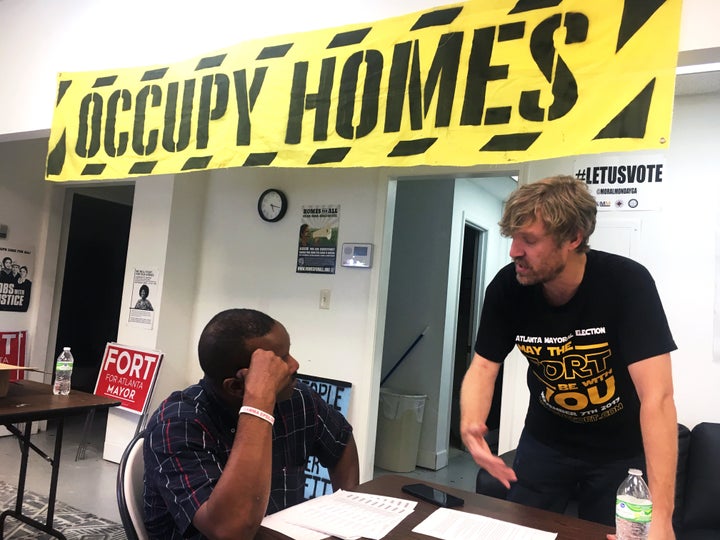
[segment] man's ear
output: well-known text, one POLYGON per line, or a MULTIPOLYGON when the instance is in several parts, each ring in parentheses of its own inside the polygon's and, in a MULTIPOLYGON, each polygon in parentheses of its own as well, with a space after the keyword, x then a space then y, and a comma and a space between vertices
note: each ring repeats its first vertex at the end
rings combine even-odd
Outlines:
POLYGON ((230 377, 223 380, 222 387, 225 392, 230 395, 241 399, 244 394, 244 374, 237 373, 235 377, 230 377))
POLYGON ((582 232, 580 231, 576 231, 575 236, 574 238, 569 241, 569 247, 570 247, 572 251, 576 251, 578 247, 582 244, 583 238, 582 232))

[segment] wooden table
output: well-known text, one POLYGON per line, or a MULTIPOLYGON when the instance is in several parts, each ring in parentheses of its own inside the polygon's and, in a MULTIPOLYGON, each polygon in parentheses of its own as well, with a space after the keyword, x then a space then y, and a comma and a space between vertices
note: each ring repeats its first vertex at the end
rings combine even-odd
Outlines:
POLYGON ((0 424, 4 426, 20 440, 21 458, 16 502, 14 510, 6 510, 0 514, 0 540, 3 536, 5 518, 10 516, 61 540, 65 540, 65 535, 53 528, 53 522, 62 444, 64 420, 65 417, 101 408, 107 408, 119 405, 121 401, 74 390, 67 396, 53 396, 51 385, 27 380, 11 382, 7 395, 0 398, 0 424), (51 464, 51 472, 47 516, 44 523, 24 515, 22 511, 26 476, 30 448, 51 464), (31 442, 31 432, 32 422, 56 418, 57 426, 53 456, 49 456, 31 442), (25 422, 24 432, 20 430, 12 424, 25 422))
MULTIPOLYGON (((614 528, 565 515, 534 508, 429 482, 424 482, 465 499, 465 506, 456 509, 534 528, 557 533, 557 540, 605 540, 608 533, 614 533, 614 528)), ((401 491, 401 485, 418 482, 418 479, 396 475, 386 475, 360 485, 354 491, 372 494, 404 498, 418 501, 415 511, 389 533, 383 540, 427 540, 431 537, 411 531, 420 523, 438 508, 434 505, 419 500, 401 491)), ((286 540, 287 536, 262 527, 255 539, 268 540, 286 540)))

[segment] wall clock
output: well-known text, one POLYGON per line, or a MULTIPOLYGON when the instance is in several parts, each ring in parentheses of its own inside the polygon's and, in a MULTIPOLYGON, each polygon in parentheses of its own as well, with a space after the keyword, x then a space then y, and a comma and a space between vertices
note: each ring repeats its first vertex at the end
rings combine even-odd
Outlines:
POLYGON ((287 210, 287 198, 283 191, 273 188, 264 191, 259 197, 257 206, 259 215, 264 221, 271 222, 276 222, 281 220, 284 216, 287 210))

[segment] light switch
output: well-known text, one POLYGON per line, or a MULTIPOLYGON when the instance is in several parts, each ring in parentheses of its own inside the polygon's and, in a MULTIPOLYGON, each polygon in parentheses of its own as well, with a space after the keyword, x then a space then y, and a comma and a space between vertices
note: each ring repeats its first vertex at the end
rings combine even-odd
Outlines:
POLYGON ((319 305, 320 309, 330 309, 330 304, 331 290, 327 289, 322 289, 320 292, 320 300, 319 305))

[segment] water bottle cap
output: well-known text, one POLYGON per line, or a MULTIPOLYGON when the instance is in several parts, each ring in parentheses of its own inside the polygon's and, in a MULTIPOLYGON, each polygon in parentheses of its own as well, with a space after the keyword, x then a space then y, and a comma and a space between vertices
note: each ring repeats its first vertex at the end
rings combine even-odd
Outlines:
POLYGON ((629 475, 642 476, 642 473, 643 474, 641 470, 635 468, 630 468, 628 471, 629 475))
POLYGON ((69 347, 63 347, 63 351, 68 352, 72 349, 69 347))

